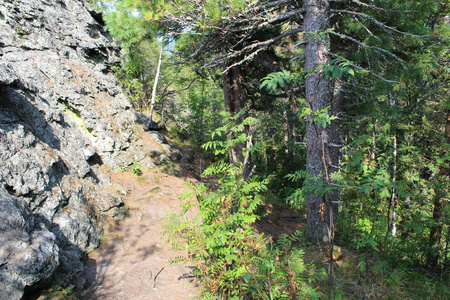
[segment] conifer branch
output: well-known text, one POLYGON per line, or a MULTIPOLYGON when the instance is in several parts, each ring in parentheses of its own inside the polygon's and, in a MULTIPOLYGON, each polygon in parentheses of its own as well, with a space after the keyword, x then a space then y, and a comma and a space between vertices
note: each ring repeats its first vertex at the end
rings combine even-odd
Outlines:
POLYGON ((330 9, 331 12, 340 13, 344 13, 348 14, 362 17, 367 19, 371 21, 383 29, 387 31, 391 31, 406 36, 408 36, 420 38, 431 37, 428 35, 418 35, 407 32, 402 31, 396 28, 397 27, 390 26, 365 13, 353 11, 342 9, 330 9))

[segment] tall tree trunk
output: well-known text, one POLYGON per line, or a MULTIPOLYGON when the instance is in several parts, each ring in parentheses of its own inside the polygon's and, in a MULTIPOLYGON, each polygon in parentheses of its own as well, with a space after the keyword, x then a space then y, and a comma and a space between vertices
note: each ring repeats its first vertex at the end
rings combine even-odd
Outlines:
POLYGON ((150 110, 148 128, 150 130, 155 128, 153 120, 153 116, 154 108, 156 101, 156 91, 159 79, 160 72, 162 60, 164 49, 164 41, 162 41, 160 51, 157 68, 155 76, 150 103, 150 110))
MULTIPOLYGON (((342 141, 341 139, 340 120, 338 118, 331 121, 329 132, 329 139, 327 147, 328 154, 327 158, 328 170, 329 174, 339 172, 340 168, 341 148, 342 141)), ((340 79, 337 78, 334 80, 333 95, 330 112, 331 116, 339 116, 342 110, 343 95, 342 88, 342 83, 340 79)), ((335 232, 337 228, 338 205, 339 196, 337 188, 329 192, 327 195, 333 217, 328 222, 332 226, 330 234, 331 238, 334 238, 335 232)))
MULTIPOLYGON (((442 187, 436 193, 434 201, 433 216, 433 225, 430 230, 429 241, 430 249, 432 250, 428 256, 427 261, 430 266, 435 267, 439 267, 439 261, 441 257, 443 252, 441 242, 442 237, 444 212, 444 203, 449 201, 449 192, 447 184, 450 176, 450 169, 447 164, 447 166, 442 166, 440 171, 442 178, 439 183, 442 187)), ((450 110, 447 110, 447 119, 444 131, 444 136, 450 145, 450 110)))
POLYGON ((203 125, 204 119, 204 105, 205 101, 204 97, 205 87, 205 82, 202 82, 201 98, 200 105, 200 114, 197 131, 197 140, 199 145, 203 145, 204 127, 204 123, 203 125))
MULTIPOLYGON (((223 89, 225 106, 225 110, 231 114, 231 116, 236 116, 245 106, 246 90, 245 92, 244 83, 245 77, 241 66, 237 66, 232 68, 223 75, 223 89)), ((230 163, 244 162, 244 157, 242 151, 245 146, 244 142, 232 147, 229 154, 230 163)), ((236 125, 241 124, 244 118, 245 117, 241 117, 236 120, 236 125)))
POLYGON ((284 167, 287 171, 290 165, 290 142, 293 140, 290 140, 291 136, 290 135, 290 127, 289 123, 288 112, 286 106, 286 102, 283 98, 282 102, 282 106, 283 112, 282 117, 283 115, 283 122, 284 142, 284 148, 285 146, 284 153, 284 167))
MULTIPOLYGON (((395 237, 397 232, 397 221, 396 212, 398 200, 395 187, 391 187, 391 194, 389 204, 389 213, 390 211, 389 220, 390 228, 392 237, 395 237)), ((397 176, 397 135, 395 132, 395 125, 393 125, 394 132, 393 136, 392 147, 393 151, 392 156, 392 170, 391 181, 395 184, 397 176)), ((388 93, 389 103, 390 107, 393 108, 395 104, 392 96, 391 92, 388 93)))
MULTIPOLYGON (((306 79, 305 88, 307 106, 313 111, 321 110, 331 105, 331 88, 330 81, 326 78, 325 74, 316 68, 328 62, 329 37, 323 32, 328 28, 328 19, 329 5, 328 1, 322 0, 305 0, 304 3, 305 14, 304 18, 305 64, 306 71, 310 73, 306 79)), ((334 222, 337 216, 337 193, 330 193, 326 195, 312 194, 307 197, 307 224, 306 229, 310 239, 316 241, 331 241, 333 237, 334 222)), ((332 154, 328 149, 328 141, 334 140, 335 131, 328 128, 326 130, 311 121, 310 116, 306 123, 307 155, 307 168, 312 176, 320 177, 329 182, 330 165, 332 165, 329 155, 332 154)))

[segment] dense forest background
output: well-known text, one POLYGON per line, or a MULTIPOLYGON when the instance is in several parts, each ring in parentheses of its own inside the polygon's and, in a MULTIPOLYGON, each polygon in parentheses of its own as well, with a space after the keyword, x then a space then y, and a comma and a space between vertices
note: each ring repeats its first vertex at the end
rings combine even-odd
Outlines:
POLYGON ((228 299, 380 298, 449 299, 450 244, 449 165, 450 120, 449 67, 450 9, 448 1, 423 0, 417 1, 345 0, 341 1, 295 0, 260 1, 106 0, 99 4, 110 34, 121 43, 123 50, 122 64, 115 69, 119 81, 137 109, 150 116, 149 129, 163 129, 179 143, 188 143, 201 149, 210 164, 204 175, 215 175, 215 188, 206 185, 192 186, 192 193, 198 201, 185 203, 187 210, 194 204, 200 208, 201 221, 181 224, 177 229, 186 240, 205 284, 205 297, 228 299), (261 205, 272 203, 298 211, 299 220, 306 214, 306 229, 293 235, 283 235, 273 242, 255 233, 254 221, 265 217, 261 205), (358 294, 338 282, 346 268, 337 264, 343 248, 357 256, 356 263, 358 294), (319 245, 332 253, 323 269, 308 258, 308 246, 319 245), (371 283, 381 280, 386 289, 371 283))

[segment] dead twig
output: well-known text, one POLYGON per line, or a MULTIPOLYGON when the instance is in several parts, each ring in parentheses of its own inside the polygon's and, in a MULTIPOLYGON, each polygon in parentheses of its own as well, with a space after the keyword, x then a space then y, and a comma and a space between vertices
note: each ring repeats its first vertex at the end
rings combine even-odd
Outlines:
POLYGON ((155 276, 153 280, 153 287, 151 288, 155 289, 156 284, 156 280, 158 276, 164 269, 164 267, 162 267, 155 276))

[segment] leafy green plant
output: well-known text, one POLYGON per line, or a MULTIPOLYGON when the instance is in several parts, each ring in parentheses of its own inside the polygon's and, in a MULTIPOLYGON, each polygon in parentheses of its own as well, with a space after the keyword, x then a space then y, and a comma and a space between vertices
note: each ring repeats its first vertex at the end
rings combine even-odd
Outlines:
POLYGON ((131 167, 131 169, 132 173, 136 175, 137 176, 141 176, 142 174, 141 166, 135 161, 134 161, 131 167))
POLYGON ((68 287, 62 287, 58 285, 56 285, 42 292, 42 297, 38 298, 40 299, 43 297, 46 299, 61 299, 74 300, 78 300, 79 296, 72 288, 68 287))
MULTIPOLYGON (((187 222, 182 225, 183 231, 186 235, 191 255, 197 264, 197 275, 204 277, 212 292, 229 297, 237 296, 242 293, 242 277, 250 271, 252 263, 259 250, 264 246, 264 239, 256 235, 251 225, 255 222, 258 217, 255 212, 261 200, 261 196, 257 194, 265 190, 265 182, 251 181, 246 181, 239 175, 242 171, 242 165, 231 165, 224 162, 213 164, 204 174, 214 173, 221 176, 218 180, 219 188, 215 191, 208 191, 207 187, 202 184, 195 187, 191 185, 191 191, 183 195, 186 200, 195 195, 200 212, 200 220, 187 222)), ((188 204, 184 208, 188 209, 193 204, 188 204)))
MULTIPOLYGON (((232 164, 223 159, 211 165, 203 174, 208 175, 215 175, 217 179, 217 188, 213 190, 202 184, 195 186, 191 183, 187 185, 191 189, 183 195, 185 212, 194 206, 199 209, 199 218, 180 225, 179 230, 186 239, 191 257, 196 264, 196 275, 202 279, 206 288, 205 298, 216 296, 228 299, 318 299, 319 295, 311 286, 317 276, 322 279, 322 273, 317 273, 302 260, 303 251, 296 246, 302 238, 300 231, 293 236, 283 235, 275 244, 262 234, 256 232, 253 225, 258 218, 257 209, 267 188, 268 179, 246 178, 243 174, 243 164, 239 162, 232 164)), ((234 135, 234 139, 219 140, 208 142, 203 148, 213 150, 216 155, 222 156, 238 141, 245 140, 246 136, 242 133, 244 125, 231 128, 223 127, 217 130, 215 135, 220 137, 223 132, 234 135)), ((250 124, 253 118, 247 118, 242 124, 250 124)), ((251 148, 243 151, 252 151, 251 148)))
POLYGON ((262 82, 259 88, 261 89, 264 88, 268 90, 269 92, 273 92, 280 88, 282 89, 291 84, 295 86, 299 85, 299 84, 303 79, 301 74, 295 73, 285 70, 282 71, 271 73, 262 79, 262 82))
POLYGON ((170 243, 173 249, 184 249, 185 247, 183 235, 180 230, 180 226, 182 222, 181 216, 173 212, 166 215, 163 222, 164 231, 163 231, 166 241, 170 243))
POLYGON ((353 63, 347 60, 339 58, 336 58, 323 65, 322 64, 322 69, 328 77, 332 79, 336 78, 340 78, 354 76, 358 73, 364 72, 360 69, 356 69, 353 63))
POLYGON ((137 161, 133 161, 131 165, 129 166, 123 166, 120 168, 120 172, 123 173, 129 171, 130 171, 137 176, 141 176, 143 174, 142 171, 141 167, 137 161))
POLYGON ((282 234, 276 242, 270 242, 267 248, 264 249, 264 253, 259 257, 259 261, 256 265, 257 271, 250 276, 250 273, 246 282, 251 283, 250 277, 254 280, 253 287, 256 287, 254 292, 258 294, 261 299, 319 299, 320 295, 311 285, 319 281, 324 281, 327 275, 323 270, 317 270, 310 264, 306 264, 303 259, 304 252, 298 244, 305 242, 303 235, 300 231, 295 231, 293 235, 282 234))
POLYGON ((306 107, 302 109, 300 117, 301 116, 304 120, 308 119, 309 121, 317 123, 320 126, 324 128, 325 128, 332 123, 330 122, 338 118, 335 116, 330 116, 328 113, 329 107, 327 107, 323 109, 313 111, 312 109, 306 107))

